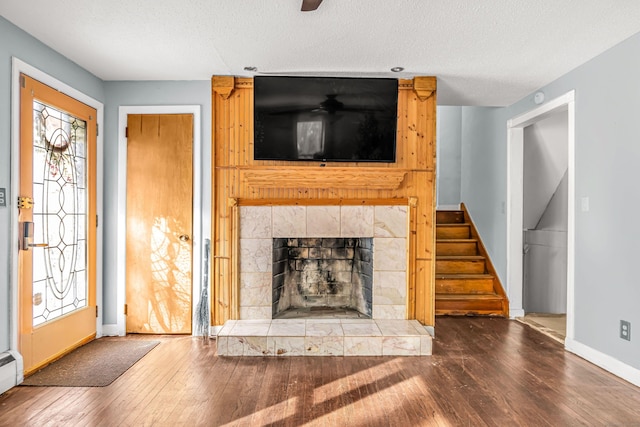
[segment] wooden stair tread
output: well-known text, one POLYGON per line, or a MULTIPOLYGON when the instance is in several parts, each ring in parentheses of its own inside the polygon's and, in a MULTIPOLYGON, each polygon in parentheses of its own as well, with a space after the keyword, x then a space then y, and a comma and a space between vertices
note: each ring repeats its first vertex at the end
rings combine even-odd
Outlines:
POLYGON ((436 274, 436 280, 440 279, 445 280, 468 279, 468 280, 487 279, 491 279, 495 278, 490 274, 474 274, 462 273, 458 274, 454 273, 445 273, 443 274, 436 274))
POLYGON ((455 272, 437 272, 435 276, 435 286, 436 302, 443 295, 465 295, 474 294, 472 295, 494 294, 494 277, 490 274, 486 274, 469 272, 465 273, 455 272))
POLYGON ((504 297, 495 293, 489 294, 438 294, 436 301, 441 300, 499 300, 501 301, 504 297))
POLYGON ((445 260, 443 261, 452 260, 461 260, 476 261, 480 261, 485 260, 485 257, 484 257, 480 255, 437 255, 435 260, 445 260))
POLYGON ((504 316, 503 311, 503 306, 505 298, 497 294, 494 293, 490 294, 443 294, 437 295, 435 302, 435 315, 466 316, 472 315, 491 316, 504 316))
POLYGON ((464 212, 461 210, 436 210, 436 224, 445 223, 464 223, 464 212))
POLYGON ((467 239, 471 238, 471 227, 469 223, 447 223, 445 224, 436 224, 435 234, 436 240, 445 239, 467 239))
POLYGON ((478 242, 476 239, 458 238, 462 236, 446 236, 452 238, 443 238, 438 236, 435 247, 436 251, 436 256, 459 255, 478 255, 478 242))

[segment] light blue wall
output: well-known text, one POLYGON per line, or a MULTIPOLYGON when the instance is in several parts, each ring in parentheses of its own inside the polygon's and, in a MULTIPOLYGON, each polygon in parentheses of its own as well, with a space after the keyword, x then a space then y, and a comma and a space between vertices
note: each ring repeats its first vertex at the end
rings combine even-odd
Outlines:
MULTIPOLYGON (((575 133, 576 145, 575 188, 578 208, 575 217, 576 230, 575 277, 575 340, 640 370, 640 335, 633 332, 640 329, 640 282, 637 277, 637 243, 640 239, 640 228, 635 226, 634 220, 640 210, 640 166, 640 83, 640 33, 632 37, 584 64, 541 89, 548 101, 575 89, 575 133), (617 337, 621 318, 632 323, 632 341, 625 341, 617 337), (582 212, 579 208, 581 197, 590 197, 590 211, 582 212)), ((462 167, 462 199, 469 208, 503 282, 506 277, 506 217, 501 207, 506 199, 507 136, 506 121, 534 108, 533 94, 506 108, 463 108, 462 167)))
MULTIPOLYGON (((201 105, 201 138, 202 150, 199 156, 203 166, 203 186, 202 190, 203 220, 204 225, 210 223, 211 189, 211 90, 210 81, 146 81, 124 82, 105 82, 107 98, 105 110, 105 126, 107 130, 105 135, 104 166, 104 248, 103 301, 104 305, 103 324, 115 324, 117 315, 116 294, 117 283, 115 266, 117 257, 116 246, 117 223, 118 149, 118 112, 120 106, 155 105, 201 105)), ((194 285, 198 284, 198 277, 194 275, 194 285)))
POLYGON ((461 130, 462 108, 455 106, 437 106, 437 113, 437 203, 438 207, 456 205, 460 204, 461 178, 461 130))
POLYGON ((506 116, 504 108, 484 107, 462 107, 462 145, 461 200, 466 206, 482 237, 484 243, 503 284, 506 277, 506 187, 507 182, 506 169, 506 116))
POLYGON ((9 327, 11 294, 10 289, 11 247, 18 242, 10 242, 11 222, 11 210, 16 208, 15 201, 18 195, 11 193, 11 104, 12 57, 16 57, 99 101, 104 102, 105 95, 102 81, 8 22, 0 16, 0 187, 7 188, 7 197, 8 207, 0 207, 0 352, 8 350, 10 345, 9 327))

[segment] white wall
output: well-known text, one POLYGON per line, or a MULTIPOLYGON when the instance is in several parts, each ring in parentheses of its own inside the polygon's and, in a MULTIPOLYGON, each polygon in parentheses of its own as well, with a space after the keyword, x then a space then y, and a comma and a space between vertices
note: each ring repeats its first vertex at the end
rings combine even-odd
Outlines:
POLYGON ((550 201, 568 167, 567 125, 568 127, 567 111, 553 115, 524 129, 524 177, 523 194, 524 198, 523 215, 523 228, 528 229, 534 229, 550 201))
MULTIPOLYGON (((623 319, 640 326, 640 292, 635 265, 640 228, 633 226, 632 220, 640 209, 639 181, 640 135, 640 85, 637 80, 640 73, 640 33, 632 37, 584 64, 541 89, 549 100, 575 89, 575 131, 576 145, 575 188, 578 207, 575 216, 575 343, 570 344, 594 360, 598 358, 611 366, 623 362, 622 371, 629 372, 640 384, 640 337, 633 336, 630 342, 619 338, 619 321, 623 319), (580 211, 581 198, 589 197, 590 210, 580 211)), ((506 218, 500 207, 506 198, 507 167, 506 130, 507 120, 535 108, 533 94, 506 108, 463 107, 462 166, 462 200, 468 206, 503 282, 506 277, 506 218)))

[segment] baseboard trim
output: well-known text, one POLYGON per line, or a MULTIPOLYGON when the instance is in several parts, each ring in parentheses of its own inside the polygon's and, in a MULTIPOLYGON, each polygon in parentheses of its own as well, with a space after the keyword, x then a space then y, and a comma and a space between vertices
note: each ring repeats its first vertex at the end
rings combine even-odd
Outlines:
POLYGON ((525 316, 525 312, 524 309, 520 309, 510 308, 509 313, 509 317, 510 319, 514 319, 519 317, 523 317, 525 316))
POLYGON ((102 336, 122 336, 127 335, 123 332, 125 331, 120 331, 118 325, 116 324, 106 324, 102 326, 102 336))
POLYGON ((19 353, 12 351, 0 353, 0 395, 22 382, 24 378, 23 373, 23 364, 21 355, 19 353))
POLYGON ((575 340, 567 338, 565 341, 565 349, 590 362, 636 386, 640 387, 640 370, 624 363, 610 356, 592 348, 575 340))

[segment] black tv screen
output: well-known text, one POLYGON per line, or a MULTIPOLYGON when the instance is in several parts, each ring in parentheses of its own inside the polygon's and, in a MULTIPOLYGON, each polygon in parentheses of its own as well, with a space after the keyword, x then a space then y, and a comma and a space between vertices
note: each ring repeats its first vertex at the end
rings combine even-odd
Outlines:
POLYGON ((254 160, 286 160, 362 162, 395 162, 396 154, 397 109, 398 83, 396 79, 364 78, 309 77, 258 76, 254 77, 254 160))

